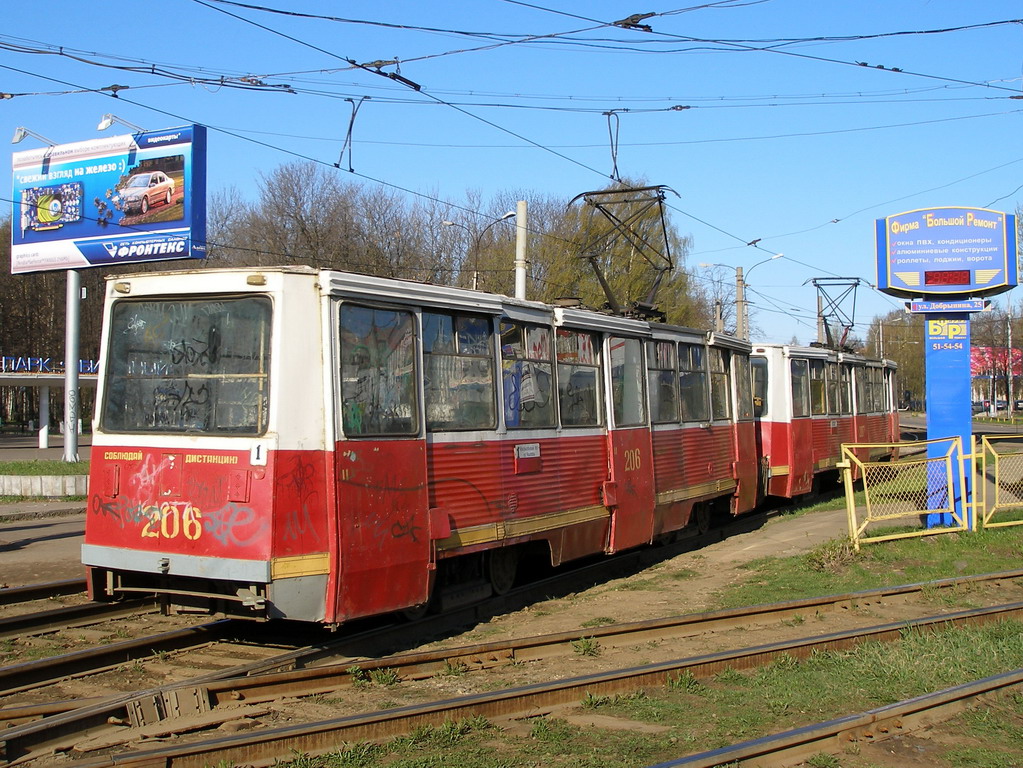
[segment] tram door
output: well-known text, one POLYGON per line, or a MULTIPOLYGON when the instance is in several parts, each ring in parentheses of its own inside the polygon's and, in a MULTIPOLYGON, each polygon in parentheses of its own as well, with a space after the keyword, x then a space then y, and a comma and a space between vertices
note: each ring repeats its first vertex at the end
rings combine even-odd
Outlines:
POLYGON ((643 361, 643 343, 637 339, 610 337, 607 353, 611 407, 611 423, 608 431, 610 466, 610 482, 605 486, 604 503, 611 509, 612 517, 609 551, 613 552, 649 543, 653 535, 655 496, 652 443, 648 422, 645 391, 646 376, 643 361))
POLYGON ((335 444, 338 562, 335 569, 335 603, 340 620, 411 607, 426 602, 429 595, 430 539, 425 444, 418 382, 414 315, 410 312, 344 303, 340 309, 340 358, 338 367, 342 438, 335 444))

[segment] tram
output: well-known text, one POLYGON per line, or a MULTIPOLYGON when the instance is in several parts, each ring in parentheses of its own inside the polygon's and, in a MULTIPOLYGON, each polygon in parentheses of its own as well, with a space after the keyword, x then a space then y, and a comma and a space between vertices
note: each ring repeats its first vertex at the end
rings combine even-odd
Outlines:
MULTIPOLYGON (((168 608, 264 619, 283 618, 337 625, 359 617, 453 605, 511 589, 522 570, 539 559, 553 566, 587 556, 616 552, 706 529, 714 516, 738 516, 755 508, 763 494, 763 418, 756 420, 749 342, 726 335, 456 288, 303 267, 161 271, 108 279, 83 558, 90 597, 100 601, 156 592, 168 608)), ((780 414, 782 386, 767 384, 769 406, 780 414)))

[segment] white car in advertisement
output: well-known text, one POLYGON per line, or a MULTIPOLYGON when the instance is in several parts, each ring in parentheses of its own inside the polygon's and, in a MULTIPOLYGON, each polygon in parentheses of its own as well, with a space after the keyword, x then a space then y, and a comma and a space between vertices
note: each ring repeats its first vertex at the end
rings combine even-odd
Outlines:
POLYGON ((133 174, 119 192, 123 208, 127 212, 136 212, 146 215, 154 204, 161 203, 169 205, 173 199, 175 182, 164 173, 160 171, 133 174))

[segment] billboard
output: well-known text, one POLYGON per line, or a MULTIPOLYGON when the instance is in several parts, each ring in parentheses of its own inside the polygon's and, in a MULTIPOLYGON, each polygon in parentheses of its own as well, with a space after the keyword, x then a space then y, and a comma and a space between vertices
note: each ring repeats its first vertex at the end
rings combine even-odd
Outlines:
POLYGON ((13 156, 13 202, 11 268, 12 274, 206 256, 206 132, 203 126, 186 127, 118 136, 15 152, 13 156))
POLYGON ((989 296, 1009 290, 1017 284, 1016 239, 1016 221, 1014 216, 982 208, 948 207, 915 210, 876 220, 876 233, 878 289, 888 294, 907 298, 953 296, 989 296))

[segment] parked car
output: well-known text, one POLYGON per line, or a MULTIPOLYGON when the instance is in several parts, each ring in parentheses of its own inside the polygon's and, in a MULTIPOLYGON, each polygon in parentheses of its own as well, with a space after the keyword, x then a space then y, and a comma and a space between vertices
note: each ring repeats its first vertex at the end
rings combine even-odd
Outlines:
POLYGON ((172 202, 175 186, 175 181, 160 171, 133 174, 120 192, 123 207, 126 212, 139 212, 146 215, 154 203, 161 202, 168 205, 172 202))

